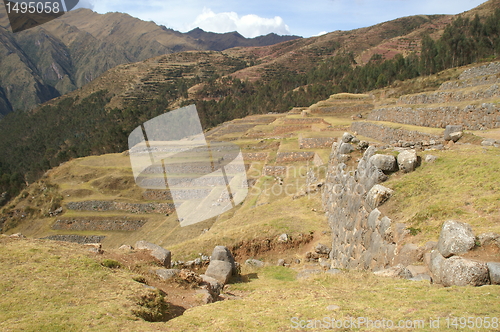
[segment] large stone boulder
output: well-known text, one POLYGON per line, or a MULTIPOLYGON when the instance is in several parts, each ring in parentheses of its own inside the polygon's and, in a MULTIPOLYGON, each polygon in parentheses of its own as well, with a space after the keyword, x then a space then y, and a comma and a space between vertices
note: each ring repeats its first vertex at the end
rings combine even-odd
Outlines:
POLYGON ((246 265, 258 268, 264 267, 265 265, 266 264, 262 261, 255 259, 247 259, 245 262, 246 265))
POLYGON ((491 232, 487 232, 489 233, 485 233, 478 235, 478 237, 479 245, 483 247, 492 245, 497 246, 500 250, 500 234, 495 233, 491 232))
POLYGON ((216 279, 211 277, 204 274, 200 275, 200 276, 202 279, 204 284, 208 285, 209 286, 212 293, 218 295, 219 295, 223 288, 223 284, 222 284, 217 280, 216 279))
POLYGON ((378 184, 375 184, 369 191, 366 196, 366 202, 371 209, 375 209, 376 208, 382 204, 388 199, 390 198, 393 193, 393 190, 378 184))
POLYGON ((442 279, 442 270, 445 259, 439 252, 438 250, 433 250, 430 256, 429 269, 434 283, 441 283, 442 279))
POLYGON ((224 246, 216 246, 213 251, 211 255, 210 260, 219 260, 223 261, 228 262, 232 265, 233 269, 233 275, 236 275, 238 271, 237 270, 235 260, 232 254, 228 248, 224 246))
POLYGON ((181 270, 179 269, 158 269, 153 272, 159 277, 164 280, 169 280, 178 276, 181 270))
POLYGON ((150 251, 150 255, 158 260, 161 264, 167 268, 171 268, 171 253, 170 251, 159 246, 155 244, 144 241, 137 241, 135 245, 135 248, 139 250, 148 250, 150 251))
POLYGON ((229 262, 218 260, 211 260, 211 261, 205 273, 205 275, 215 279, 219 282, 223 284, 226 284, 229 280, 231 276, 233 271, 233 267, 229 262))
POLYGON ((445 129, 444 136, 444 140, 447 141, 453 140, 455 143, 461 136, 462 138, 463 128, 461 125, 447 125, 445 129))
POLYGON ((489 270, 489 275, 491 283, 492 284, 496 285, 500 285, 500 263, 494 262, 490 262, 486 264, 489 270))
POLYGON ((349 143, 341 142, 339 149, 339 154, 348 154, 354 151, 354 149, 353 145, 349 143))
POLYGON ((350 143, 354 138, 355 137, 351 134, 347 132, 345 132, 342 137, 341 141, 345 143, 350 143))
POLYGON ((469 285, 474 286, 480 286, 490 284, 489 271, 487 266, 485 263, 469 260, 458 256, 454 256, 447 259, 445 259, 441 268, 441 283, 445 286, 465 286, 469 285))
POLYGON ((370 163, 378 168, 384 172, 392 172, 397 171, 398 167, 397 162, 395 157, 391 155, 376 154, 371 157, 370 156, 369 163, 370 163))
MULTIPOLYGON (((400 250, 396 260, 399 264, 406 266, 422 261, 424 252, 423 253, 423 248, 411 243, 407 243, 400 250)), ((415 273, 414 276, 416 275, 415 273)))
POLYGON ((414 171, 416 168, 418 163, 418 159, 417 154, 415 150, 405 150, 398 154, 397 161, 400 170, 406 173, 414 171))
POLYGON ((438 243, 438 249, 441 255, 446 258, 451 257, 449 256, 465 253, 474 247, 475 243, 475 237, 470 226, 468 224, 453 220, 449 220, 444 223, 441 231, 438 243))
POLYGON ((319 243, 315 248, 315 252, 319 254, 324 254, 328 255, 330 253, 331 249, 327 246, 323 244, 319 243))
POLYGON ((223 246, 216 246, 213 251, 211 257, 210 263, 205 273, 205 275, 215 279, 221 283, 226 284, 231 276, 237 274, 237 269, 235 261, 233 256, 227 247, 223 246))

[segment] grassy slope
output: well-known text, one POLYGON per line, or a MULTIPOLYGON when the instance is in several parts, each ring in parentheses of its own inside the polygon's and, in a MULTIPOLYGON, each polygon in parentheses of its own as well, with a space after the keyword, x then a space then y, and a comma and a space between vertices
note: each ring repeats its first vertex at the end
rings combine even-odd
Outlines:
POLYGON ((0 242, 0 291, 3 295, 0 304, 0 330, 5 331, 85 331, 98 329, 102 331, 120 331, 147 330, 150 325, 132 314, 132 309, 137 308, 134 299, 136 295, 145 293, 146 289, 140 284, 132 280, 134 273, 122 269, 114 270, 101 266, 95 255, 89 253, 82 246, 66 243, 47 241, 25 240, 14 240, 1 237, 0 242))
POLYGON ((229 284, 229 292, 242 296, 241 300, 219 302, 189 309, 181 316, 167 322, 149 323, 138 319, 130 313, 135 306, 133 297, 146 291, 143 286, 132 280, 134 274, 125 268, 111 269, 101 266, 97 258, 78 245, 47 241, 17 240, 1 238, 0 255, 1 259, 0 288, 4 295, 0 305, 0 330, 8 331, 124 331, 291 331, 296 324, 292 317, 296 317, 300 320, 323 320, 324 316, 329 319, 348 320, 363 317, 373 320, 392 320, 396 324, 401 320, 424 320, 424 328, 420 331, 430 331, 429 320, 440 318, 440 331, 451 330, 446 328, 446 318, 461 317, 500 317, 500 307, 491 305, 500 301, 497 286, 445 288, 423 282, 415 282, 377 277, 368 272, 356 271, 347 271, 335 276, 322 275, 310 280, 296 280, 295 271, 282 267, 268 267, 256 270, 244 267, 242 282, 229 284), (333 311, 328 309, 329 304, 340 307, 333 311))
POLYGON ((495 232, 500 233, 500 212, 498 208, 500 203, 500 153, 497 148, 491 148, 463 145, 447 151, 433 151, 428 153, 438 156, 438 161, 428 164, 424 162, 415 172, 405 175, 394 176, 384 185, 395 190, 395 195, 381 208, 392 218, 407 223, 408 227, 413 227, 422 231, 417 240, 423 241, 436 239, 443 222, 449 219, 456 219, 471 224, 476 234, 487 232, 495 232))

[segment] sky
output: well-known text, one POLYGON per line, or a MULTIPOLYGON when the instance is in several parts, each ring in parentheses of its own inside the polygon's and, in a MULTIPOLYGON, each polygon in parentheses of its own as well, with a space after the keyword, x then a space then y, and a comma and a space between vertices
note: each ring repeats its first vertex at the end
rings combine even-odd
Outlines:
POLYGON ((158 24, 183 32, 199 27, 206 31, 222 33, 226 32, 237 31, 245 37, 251 38, 273 32, 282 35, 298 35, 304 37, 310 37, 338 30, 349 30, 368 26, 406 16, 424 14, 457 14, 474 8, 486 0, 308 0, 258 0, 246 1, 224 0, 207 1, 195 0, 144 0, 140 1, 124 0, 80 0, 78 7, 89 8, 99 13, 116 12, 122 12, 147 21, 153 21, 158 24))

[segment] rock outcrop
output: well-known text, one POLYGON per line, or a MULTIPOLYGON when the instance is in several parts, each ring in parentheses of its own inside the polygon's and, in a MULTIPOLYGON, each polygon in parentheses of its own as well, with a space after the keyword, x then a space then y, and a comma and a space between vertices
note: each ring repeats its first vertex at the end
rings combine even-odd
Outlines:
POLYGON ((171 253, 169 250, 162 248, 162 247, 155 244, 144 241, 137 241, 135 245, 135 248, 139 250, 146 250, 150 251, 150 255, 156 259, 164 266, 167 268, 171 268, 171 253))
POLYGON ((227 247, 221 246, 216 246, 213 251, 211 256, 210 263, 205 273, 205 275, 214 279, 223 284, 223 285, 227 283, 232 275, 236 275, 238 272, 233 255, 231 253, 227 247))

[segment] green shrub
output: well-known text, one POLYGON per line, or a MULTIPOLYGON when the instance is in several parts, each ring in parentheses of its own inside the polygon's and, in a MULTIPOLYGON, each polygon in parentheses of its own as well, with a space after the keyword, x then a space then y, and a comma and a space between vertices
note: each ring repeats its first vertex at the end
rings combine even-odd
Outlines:
POLYGON ((121 266, 121 265, 118 261, 110 259, 104 259, 101 263, 102 266, 109 268, 120 268, 121 266))
POLYGON ((147 292, 146 294, 136 297, 136 304, 140 307, 137 309, 133 309, 132 312, 135 316, 139 317, 149 322, 156 322, 165 320, 167 312, 169 307, 167 303, 164 298, 164 293, 160 290, 156 289, 147 292))

